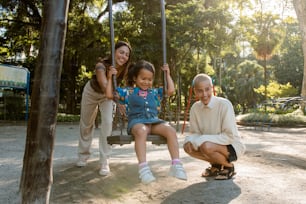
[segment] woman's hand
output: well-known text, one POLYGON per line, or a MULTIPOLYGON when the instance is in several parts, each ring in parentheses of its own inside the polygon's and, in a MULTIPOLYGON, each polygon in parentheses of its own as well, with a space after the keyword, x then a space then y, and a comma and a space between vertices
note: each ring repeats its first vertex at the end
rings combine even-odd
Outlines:
POLYGON ((115 67, 111 66, 110 66, 108 70, 108 76, 107 76, 109 80, 112 79, 112 75, 116 75, 117 73, 117 71, 115 67))
POLYGON ((113 74, 117 74, 117 70, 112 66, 111 65, 108 69, 107 74, 107 81, 108 81, 106 85, 105 93, 107 98, 109 99, 113 99, 116 100, 116 99, 113 92, 114 92, 113 89, 111 81, 112 83, 112 76, 113 74))

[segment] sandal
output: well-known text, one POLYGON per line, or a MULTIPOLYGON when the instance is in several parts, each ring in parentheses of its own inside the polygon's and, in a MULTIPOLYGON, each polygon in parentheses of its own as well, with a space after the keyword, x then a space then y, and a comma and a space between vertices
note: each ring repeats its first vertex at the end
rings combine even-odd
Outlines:
POLYGON ((227 180, 232 178, 236 173, 234 167, 234 166, 232 167, 224 167, 223 170, 219 171, 218 177, 217 175, 215 178, 215 180, 227 180))
POLYGON ((206 168, 204 172, 202 173, 202 177, 212 177, 217 176, 221 169, 221 165, 217 164, 212 164, 211 167, 206 168))

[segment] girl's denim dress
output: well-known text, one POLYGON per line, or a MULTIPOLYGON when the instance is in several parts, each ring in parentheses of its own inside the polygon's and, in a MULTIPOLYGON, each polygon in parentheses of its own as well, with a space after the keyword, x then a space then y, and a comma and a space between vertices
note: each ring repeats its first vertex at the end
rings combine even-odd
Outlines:
POLYGON ((147 90, 147 97, 139 96, 139 88, 124 88, 118 87, 117 90, 120 98, 119 99, 120 103, 126 104, 127 106, 128 125, 127 130, 129 135, 131 130, 134 125, 138 123, 147 124, 154 124, 166 122, 158 118, 158 114, 160 107, 160 103, 162 96, 162 88, 150 89, 147 90))

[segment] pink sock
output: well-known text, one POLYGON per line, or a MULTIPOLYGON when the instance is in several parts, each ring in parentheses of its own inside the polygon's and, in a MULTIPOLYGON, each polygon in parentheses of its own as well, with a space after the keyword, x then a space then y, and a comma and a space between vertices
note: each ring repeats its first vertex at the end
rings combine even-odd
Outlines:
POLYGON ((172 165, 174 165, 180 163, 180 159, 173 159, 172 161, 172 165))

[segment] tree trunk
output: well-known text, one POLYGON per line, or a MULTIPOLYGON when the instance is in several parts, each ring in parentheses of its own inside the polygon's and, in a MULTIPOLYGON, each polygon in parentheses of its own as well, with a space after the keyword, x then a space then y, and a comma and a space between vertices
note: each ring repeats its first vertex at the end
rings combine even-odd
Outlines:
POLYGON ((306 1, 304 0, 293 0, 293 4, 296 12, 300 27, 302 36, 302 46, 304 58, 304 67, 303 78, 302 87, 301 96, 303 99, 302 109, 305 113, 306 101, 306 1))
POLYGON ((60 80, 62 66, 64 45, 65 41, 68 8, 69 4, 69 0, 48 0, 44 2, 43 14, 43 18, 40 42, 40 46, 38 60, 35 71, 35 76, 33 89, 31 97, 31 107, 30 118, 28 122, 25 149, 21 179, 20 183, 21 203, 31 204, 32 203, 49 203, 49 198, 52 182, 52 164, 54 141, 55 136, 56 118, 58 107, 60 80))

